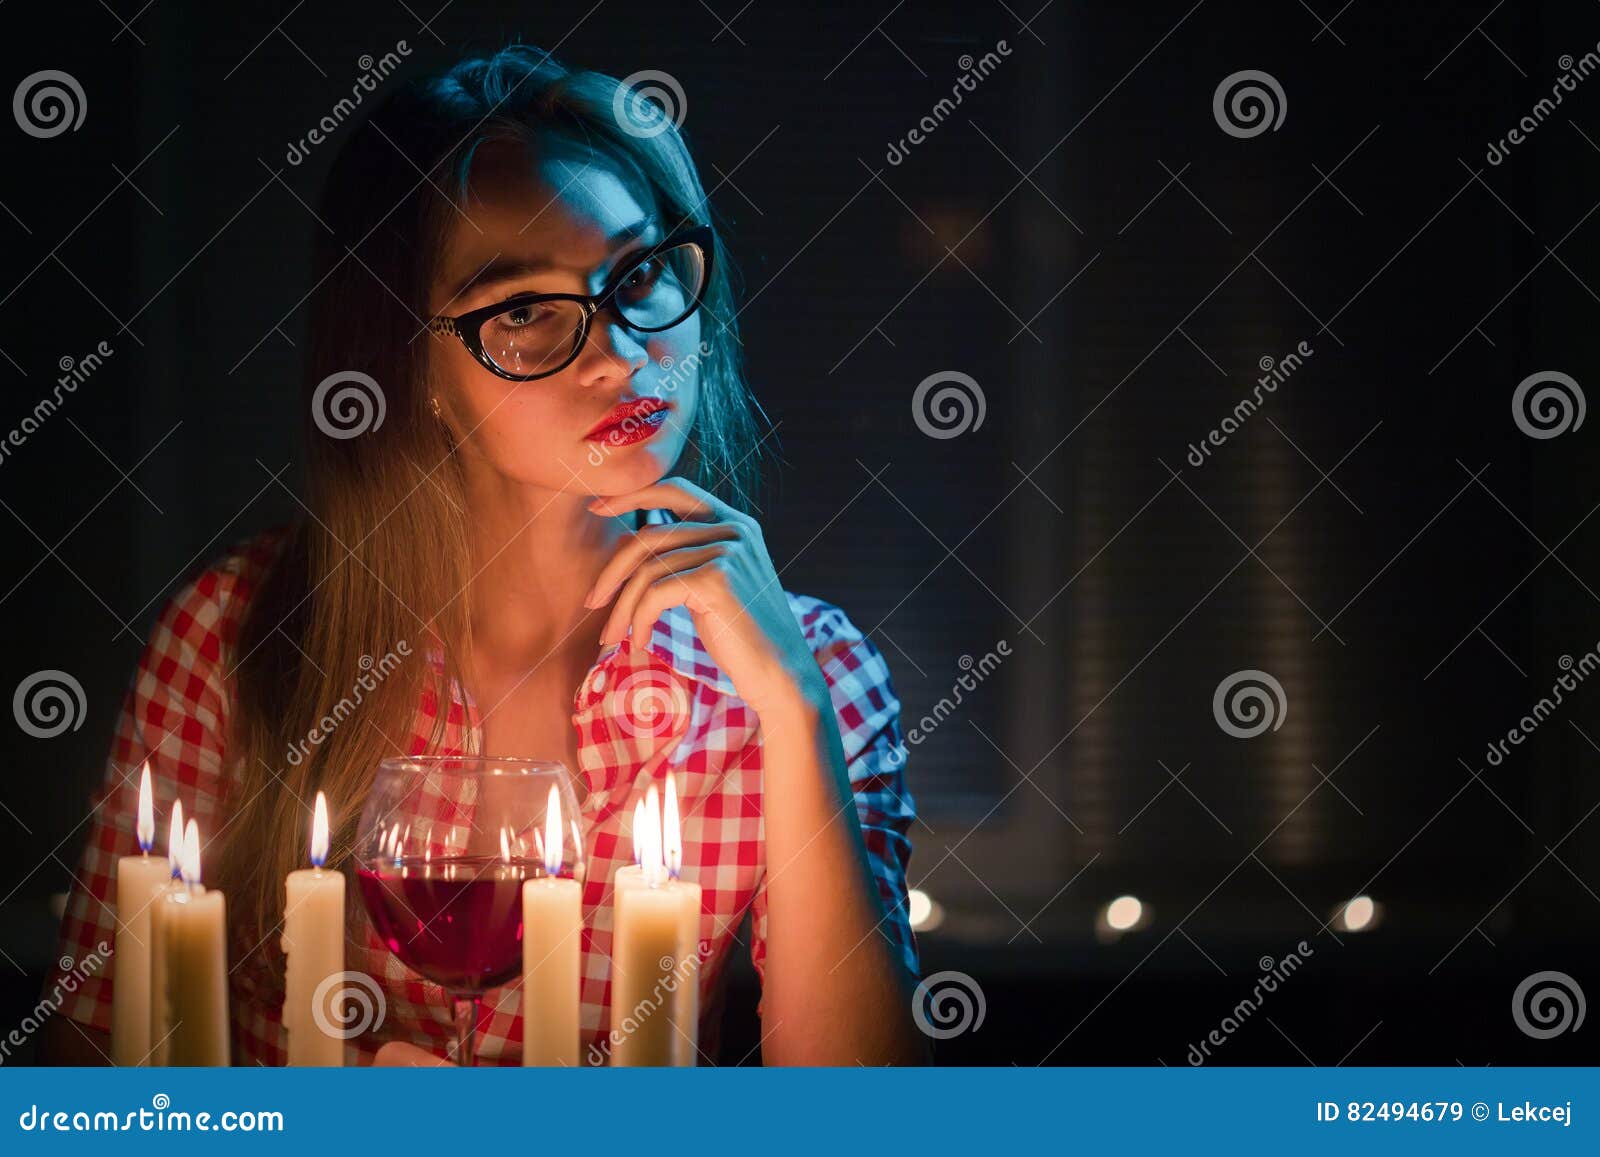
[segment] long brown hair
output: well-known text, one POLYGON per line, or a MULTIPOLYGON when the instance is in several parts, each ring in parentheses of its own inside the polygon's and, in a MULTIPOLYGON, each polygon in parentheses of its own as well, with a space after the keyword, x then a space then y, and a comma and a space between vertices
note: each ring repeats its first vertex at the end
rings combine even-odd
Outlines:
MULTIPOLYGON (((420 696, 432 695, 439 711, 429 750, 438 748, 457 681, 466 679, 471 633, 465 602, 470 541, 463 482, 446 427, 432 415, 423 324, 446 233, 464 202, 472 157, 481 143, 510 140, 535 150, 546 133, 573 139, 644 184, 666 226, 710 220, 710 205, 682 135, 674 124, 642 120, 634 91, 606 74, 567 68, 537 48, 515 44, 486 59, 467 59, 440 75, 404 84, 350 135, 331 168, 320 207, 304 379, 308 512, 296 522, 252 601, 238 639, 229 755, 241 779, 218 870, 236 912, 235 932, 247 946, 276 941, 286 872, 306 863, 310 803, 318 789, 327 793, 333 833, 330 868, 349 856, 364 795, 380 758, 405 753, 420 696), (429 649, 442 653, 442 671, 431 669, 429 649)), ((747 502, 758 476, 755 406, 741 376, 727 255, 719 249, 705 303, 697 412, 679 472, 737 505, 747 502)), ((282 957, 268 951, 270 969, 277 973, 282 957)))

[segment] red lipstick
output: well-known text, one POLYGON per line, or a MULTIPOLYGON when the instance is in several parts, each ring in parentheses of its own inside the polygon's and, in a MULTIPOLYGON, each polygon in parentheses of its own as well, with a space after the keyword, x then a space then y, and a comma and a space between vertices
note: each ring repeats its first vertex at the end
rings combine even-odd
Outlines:
POLYGON ((585 435, 586 439, 612 446, 621 446, 641 441, 653 435, 663 426, 672 407, 671 403, 659 398, 642 398, 623 402, 614 407, 585 435))

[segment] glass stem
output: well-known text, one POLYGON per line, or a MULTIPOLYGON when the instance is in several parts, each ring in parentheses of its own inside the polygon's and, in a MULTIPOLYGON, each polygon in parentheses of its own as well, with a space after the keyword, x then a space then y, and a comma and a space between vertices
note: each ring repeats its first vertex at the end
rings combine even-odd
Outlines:
POLYGON ((454 1005, 457 1039, 454 1061, 460 1067, 473 1067, 475 1063, 475 1032, 481 1008, 481 997, 475 996, 455 996, 454 1005))

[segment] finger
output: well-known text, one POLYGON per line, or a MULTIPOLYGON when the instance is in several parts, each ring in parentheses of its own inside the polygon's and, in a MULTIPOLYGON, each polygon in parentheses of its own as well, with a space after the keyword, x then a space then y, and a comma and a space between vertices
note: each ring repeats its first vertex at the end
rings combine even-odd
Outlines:
POLYGON ((686 522, 646 527, 630 537, 607 563, 591 588, 584 605, 596 608, 608 602, 616 589, 637 566, 648 557, 672 550, 715 541, 722 541, 738 537, 739 531, 736 524, 724 522, 713 523, 686 522))
POLYGON ((677 572, 647 587, 640 596, 631 621, 637 638, 641 638, 668 608, 684 605, 696 618, 696 630, 707 631, 714 615, 712 592, 723 579, 723 573, 714 560, 688 570, 677 572))
POLYGON ((685 519, 704 522, 721 521, 744 521, 750 518, 686 478, 675 476, 625 494, 612 497, 599 497, 590 501, 589 508, 596 513, 615 515, 638 509, 668 509, 685 519))
MULTIPOLYGON (((635 611, 644 593, 656 582, 669 575, 694 568, 726 553, 727 548, 720 544, 712 544, 701 548, 675 551, 647 559, 621 587, 600 639, 603 645, 620 640, 628 624, 637 618, 635 611)), ((642 630, 634 636, 641 641, 645 638, 642 630)), ((653 619, 644 625, 647 630, 653 619)))
POLYGON ((375 1066, 394 1067, 451 1067, 449 1063, 409 1042, 399 1041, 391 1041, 380 1047, 375 1056, 374 1062, 375 1066))

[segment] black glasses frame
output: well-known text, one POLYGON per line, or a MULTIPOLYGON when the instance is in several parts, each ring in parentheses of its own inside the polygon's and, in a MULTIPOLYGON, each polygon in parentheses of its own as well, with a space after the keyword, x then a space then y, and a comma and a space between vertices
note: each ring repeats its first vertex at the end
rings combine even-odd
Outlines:
POLYGON ((435 316, 426 327, 435 334, 458 337, 474 359, 497 376, 514 381, 537 380, 560 372, 576 360, 588 340, 590 324, 595 315, 611 307, 617 290, 638 267, 665 251, 686 244, 696 244, 703 257, 702 279, 687 310, 677 319, 665 325, 653 327, 636 326, 617 309, 611 310, 621 324, 635 332, 648 333, 662 332, 681 324, 699 309, 711 280, 714 256, 714 231, 708 224, 682 230, 634 257, 616 271, 599 293, 592 295, 557 293, 526 293, 456 316, 435 316), (515 374, 500 367, 486 351, 481 338, 481 326, 492 318, 517 307, 551 301, 575 302, 583 308, 569 355, 559 366, 533 374, 515 374))

